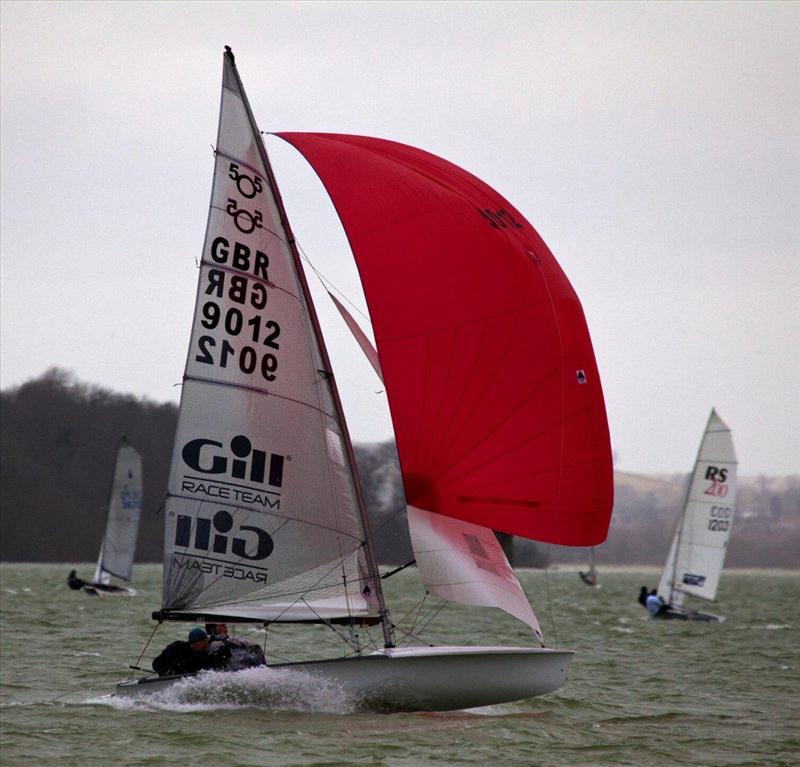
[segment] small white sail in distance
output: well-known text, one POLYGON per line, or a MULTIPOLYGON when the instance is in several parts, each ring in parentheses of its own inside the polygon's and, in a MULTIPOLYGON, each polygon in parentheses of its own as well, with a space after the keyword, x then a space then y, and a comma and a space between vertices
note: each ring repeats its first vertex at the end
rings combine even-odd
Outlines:
POLYGON ((712 408, 699 449, 684 508, 678 523, 657 592, 666 603, 681 607, 686 594, 713 602, 715 598, 730 535, 735 507, 737 462, 730 429, 712 408))
POLYGON ((108 585, 112 575, 124 581, 130 581, 140 521, 142 492, 142 463, 140 455, 122 436, 116 459, 110 494, 106 527, 93 579, 94 583, 108 585))
MULTIPOLYGON (((465 605, 497 607, 530 626, 540 643, 545 645, 539 622, 504 552, 492 530, 486 527, 438 514, 409 505, 407 509, 407 520, 419 575, 428 591, 443 599, 465 605)), ((331 298, 357 342, 379 377, 383 381, 377 350, 348 310, 328 291, 331 298)))

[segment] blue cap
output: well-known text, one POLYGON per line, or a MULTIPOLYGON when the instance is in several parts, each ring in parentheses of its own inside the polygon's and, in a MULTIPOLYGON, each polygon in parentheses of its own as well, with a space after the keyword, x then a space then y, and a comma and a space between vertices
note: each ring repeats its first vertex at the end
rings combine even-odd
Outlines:
POLYGON ((188 642, 191 644, 208 639, 208 635, 206 633, 202 628, 196 627, 191 630, 188 635, 188 642))

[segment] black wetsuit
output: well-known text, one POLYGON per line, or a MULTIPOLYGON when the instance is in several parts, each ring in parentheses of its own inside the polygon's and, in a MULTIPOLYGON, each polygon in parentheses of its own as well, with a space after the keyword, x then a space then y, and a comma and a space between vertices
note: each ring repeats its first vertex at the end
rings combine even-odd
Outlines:
POLYGON ((76 576, 76 571, 72 570, 69 574, 67 580, 67 584, 70 589, 75 590, 81 590, 86 583, 85 581, 81 579, 76 576))
POLYGON ((111 592, 127 592, 126 588, 109 584, 87 582, 82 579, 77 577, 75 569, 69 573, 67 580, 68 587, 73 590, 79 590, 84 589, 111 592))
POLYGON ((228 670, 238 670, 267 664, 263 649, 259 645, 238 637, 233 637, 223 634, 210 636, 210 652, 216 652, 223 648, 227 648, 229 655, 227 666, 228 670))
POLYGON ((170 644, 152 661, 152 666, 159 676, 164 676, 193 673, 203 670, 217 670, 225 668, 230 658, 230 649, 224 645, 212 653, 205 650, 193 651, 188 641, 179 640, 170 644))

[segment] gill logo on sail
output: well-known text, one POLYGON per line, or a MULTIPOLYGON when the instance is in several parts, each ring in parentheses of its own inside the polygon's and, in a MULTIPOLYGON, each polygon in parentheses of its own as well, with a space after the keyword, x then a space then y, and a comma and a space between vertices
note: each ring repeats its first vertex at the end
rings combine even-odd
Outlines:
MULTIPOLYGON (((233 516, 225 510, 219 510, 211 520, 200 516, 194 519, 187 515, 177 515, 174 546, 184 548, 190 548, 222 555, 228 555, 229 533, 233 527, 233 516), (195 522, 193 538, 192 533, 193 521, 195 522), (212 527, 214 532, 212 542, 212 527)), ((231 545, 231 554, 252 561, 265 559, 272 553, 274 546, 271 536, 263 529, 250 525, 239 525, 238 533, 252 533, 256 537, 250 536, 250 545, 245 537, 233 537, 231 545)))
POLYGON ((245 435, 237 435, 230 441, 230 451, 232 458, 223 448, 223 443, 211 439, 203 438, 194 439, 184 445, 181 455, 185 464, 193 470, 208 475, 220 475, 229 474, 232 478, 260 484, 268 484, 274 487, 281 487, 283 480, 284 456, 273 453, 269 455, 269 468, 267 473, 267 452, 253 448, 251 441, 245 435))

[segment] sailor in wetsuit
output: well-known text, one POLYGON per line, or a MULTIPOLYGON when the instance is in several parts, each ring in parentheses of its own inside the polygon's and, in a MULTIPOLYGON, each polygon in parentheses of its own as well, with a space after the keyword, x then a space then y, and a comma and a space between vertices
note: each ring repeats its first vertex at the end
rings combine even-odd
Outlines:
POLYGON ((227 670, 236 670, 267 664, 264 652, 259 645, 241 637, 231 637, 228 633, 227 625, 222 623, 206 624, 206 631, 209 635, 210 643, 209 648, 211 652, 215 652, 223 645, 228 647, 230 651, 230 658, 227 665, 227 670))
POLYGON ((77 577, 76 570, 73 569, 69 574, 67 580, 67 584, 70 589, 74 590, 78 590, 82 589, 84 585, 86 585, 85 581, 77 577))
POLYGON ((69 574, 67 580, 68 587, 73 590, 84 590, 91 594, 97 591, 103 591, 112 593, 129 591, 126 588, 109 584, 89 582, 77 577, 76 570, 73 569, 69 574))
POLYGON ((193 673, 203 670, 220 670, 226 668, 231 654, 230 648, 221 644, 212 651, 209 647, 209 638, 205 631, 198 627, 191 630, 188 635, 188 641, 177 641, 170 644, 153 661, 152 666, 159 676, 167 676, 193 673))

